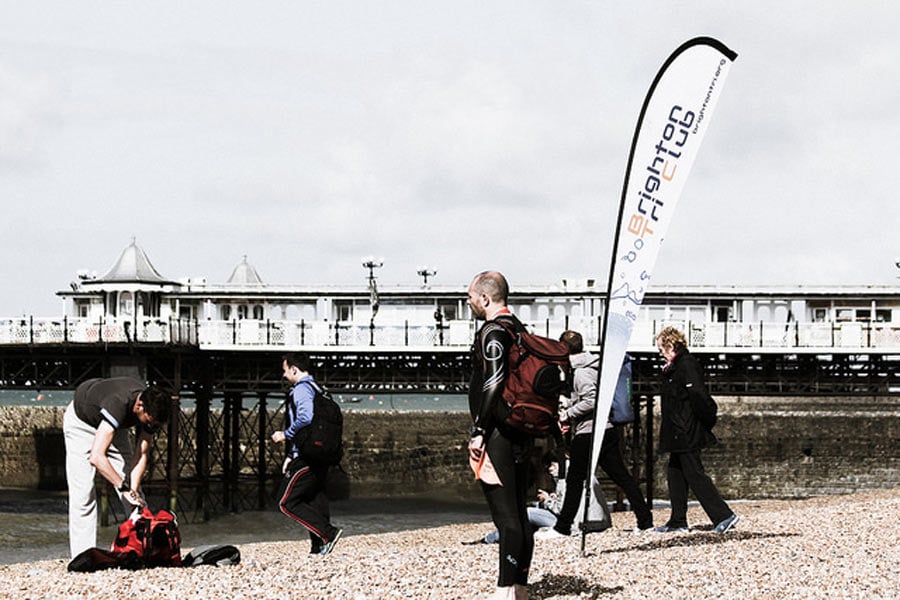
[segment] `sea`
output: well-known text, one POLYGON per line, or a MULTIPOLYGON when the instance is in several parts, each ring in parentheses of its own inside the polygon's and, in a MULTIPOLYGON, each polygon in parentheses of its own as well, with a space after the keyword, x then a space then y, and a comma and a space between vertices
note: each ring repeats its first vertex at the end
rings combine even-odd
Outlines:
MULTIPOLYGON (((64 491, 25 490, 4 488, 0 481, 0 565, 53 559, 68 560, 67 497, 64 491)), ((333 503, 332 513, 337 524, 345 528, 345 535, 378 533, 445 524, 490 521, 486 505, 469 497, 454 498, 453 493, 436 493, 429 497, 393 498, 387 503, 380 499, 353 498, 333 503)), ((218 516, 205 523, 181 524, 184 549, 207 544, 241 544, 270 541, 307 539, 304 531, 275 510, 266 512, 248 512, 218 516)), ((468 403, 465 394, 335 394, 343 410, 468 411, 468 403)), ((0 390, 0 407, 23 406, 65 406, 72 400, 73 392, 68 390, 0 390)), ((107 547, 115 535, 115 527, 98 528, 98 546, 107 547)), ((192 408, 194 399, 186 398, 181 405, 192 408)), ((213 407, 221 407, 221 401, 213 401, 213 407)))
MULTIPOLYGON (((374 394, 360 394, 340 393, 334 395, 335 399, 341 406, 343 410, 399 410, 463 412, 468 411, 468 400, 465 394, 378 393, 374 394)), ((7 406, 66 406, 72 399, 74 391, 68 390, 8 390, 0 389, 0 407, 7 406)), ((183 398, 182 407, 194 407, 193 398, 183 398)), ((221 400, 214 400, 212 404, 213 408, 221 408, 222 404, 221 400)), ((280 394, 274 397, 280 399, 280 394)))

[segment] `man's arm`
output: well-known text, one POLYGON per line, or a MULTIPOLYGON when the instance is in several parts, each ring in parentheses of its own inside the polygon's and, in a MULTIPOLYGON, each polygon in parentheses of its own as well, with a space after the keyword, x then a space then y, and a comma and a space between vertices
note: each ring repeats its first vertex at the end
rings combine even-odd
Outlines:
MULTIPOLYGON (((118 490, 125 480, 118 474, 108 458, 107 453, 116 431, 108 422, 102 421, 95 434, 89 457, 90 462, 104 478, 108 481, 118 490)), ((140 478, 146 465, 146 453, 149 448, 149 441, 144 449, 143 465, 136 481, 133 470, 132 475, 132 481, 136 490, 139 484, 140 478)), ((134 506, 143 504, 142 500, 135 490, 131 490, 125 495, 134 506)))
POLYGON ((508 346, 511 341, 509 335, 502 326, 494 324, 487 324, 480 337, 481 348, 480 353, 484 361, 484 380, 480 410, 475 422, 475 428, 469 444, 470 456, 476 460, 480 459, 486 437, 490 434, 494 427, 493 419, 494 411, 497 402, 503 402, 502 396, 508 374, 508 346))
POLYGON ((142 500, 139 491, 143 476, 146 470, 153 434, 146 431, 141 431, 139 435, 137 447, 137 458, 135 461, 130 473, 131 491, 129 497, 133 504, 141 504, 142 500))
POLYGON ((289 441, 293 441, 299 431, 311 423, 313 416, 314 400, 315 392, 311 384, 306 385, 299 385, 293 389, 292 400, 295 405, 296 409, 293 421, 283 433, 283 438, 289 441))
POLYGON ((105 479, 111 483, 115 488, 119 488, 124 480, 115 470, 108 458, 107 453, 115 434, 115 429, 107 421, 102 421, 97 429, 90 452, 89 461, 105 479))

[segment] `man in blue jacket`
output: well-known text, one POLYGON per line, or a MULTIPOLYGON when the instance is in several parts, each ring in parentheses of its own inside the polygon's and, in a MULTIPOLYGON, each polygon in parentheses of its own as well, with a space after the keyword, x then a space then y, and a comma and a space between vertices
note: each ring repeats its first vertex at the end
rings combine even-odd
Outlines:
POLYGON ((310 373, 309 359, 305 355, 285 354, 282 362, 283 378, 292 385, 286 403, 287 414, 289 419, 287 428, 283 431, 276 431, 272 436, 272 440, 277 443, 286 442, 286 456, 283 466, 284 477, 278 494, 280 511, 307 529, 311 540, 311 554, 327 555, 332 551, 344 531, 332 525, 325 487, 329 466, 314 463, 307 460, 300 454, 296 443, 304 428, 310 425, 313 419, 315 394, 318 387, 310 373))

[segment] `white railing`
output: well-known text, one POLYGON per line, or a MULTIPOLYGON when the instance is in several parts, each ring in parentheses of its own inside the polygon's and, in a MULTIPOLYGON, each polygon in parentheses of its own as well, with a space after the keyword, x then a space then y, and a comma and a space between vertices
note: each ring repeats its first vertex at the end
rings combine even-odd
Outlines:
POLYGON ((0 344, 55 344, 132 343, 197 344, 197 322, 188 320, 170 320, 150 319, 138 320, 70 318, 44 318, 29 317, 25 318, 0 319, 0 344))
MULTIPOLYGON (((450 321, 440 324, 373 324, 262 320, 198 321, 183 319, 162 320, 148 319, 138 321, 117 319, 50 318, 0 318, 0 345, 157 343, 194 345, 203 348, 321 348, 325 347, 399 349, 447 348, 456 350, 470 345, 478 324, 472 321, 450 321)), ((684 331, 692 349, 739 349, 747 351, 824 350, 849 351, 859 350, 900 351, 900 325, 887 323, 837 322, 797 323, 748 322, 638 321, 633 329, 631 349, 635 351, 653 351, 655 335, 665 326, 672 325, 684 331)), ((582 319, 550 320, 525 324, 535 333, 555 338, 567 328, 581 332, 587 345, 593 348, 599 344, 600 318, 591 317, 582 319)))

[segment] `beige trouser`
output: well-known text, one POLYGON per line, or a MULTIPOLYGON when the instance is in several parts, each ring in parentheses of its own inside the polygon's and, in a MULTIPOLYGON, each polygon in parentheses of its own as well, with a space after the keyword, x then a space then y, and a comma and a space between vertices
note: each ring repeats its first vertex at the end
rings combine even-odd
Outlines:
MULTIPOLYGON (((65 411, 63 423, 66 451, 66 474, 68 486, 68 508, 70 553, 73 558, 86 549, 96 547, 97 509, 97 502, 94 482, 97 469, 89 461, 91 448, 97 430, 77 417, 71 402, 65 411)), ((132 447, 128 429, 120 429, 115 432, 112 443, 107 451, 107 456, 117 473, 124 478, 125 466, 131 463, 132 455, 132 447)), ((133 509, 132 505, 126 501, 123 494, 116 491, 127 515, 133 509)))

